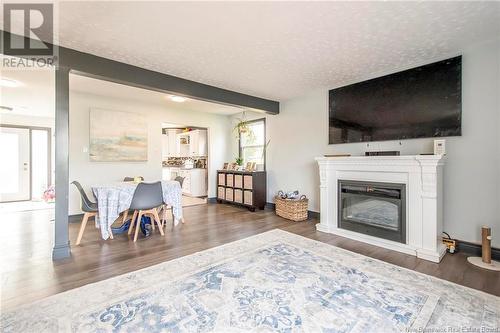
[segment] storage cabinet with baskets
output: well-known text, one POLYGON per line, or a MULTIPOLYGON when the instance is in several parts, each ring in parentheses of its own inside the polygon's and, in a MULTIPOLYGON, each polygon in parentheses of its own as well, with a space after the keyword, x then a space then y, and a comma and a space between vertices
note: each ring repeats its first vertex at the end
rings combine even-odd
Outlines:
POLYGON ((249 172, 245 171, 219 170, 217 172, 217 201, 220 203, 232 203, 244 206, 253 211, 257 208, 264 209, 266 202, 266 172, 264 171, 249 172))

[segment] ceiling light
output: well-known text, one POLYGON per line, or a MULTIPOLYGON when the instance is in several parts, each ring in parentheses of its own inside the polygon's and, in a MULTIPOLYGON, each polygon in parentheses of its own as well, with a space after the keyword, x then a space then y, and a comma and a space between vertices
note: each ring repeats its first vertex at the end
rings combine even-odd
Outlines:
POLYGON ((171 101, 181 103, 186 101, 187 99, 187 98, 180 96, 172 95, 168 97, 171 101))
POLYGON ((18 81, 13 80, 5 78, 0 78, 0 86, 5 87, 17 87, 21 85, 18 81))

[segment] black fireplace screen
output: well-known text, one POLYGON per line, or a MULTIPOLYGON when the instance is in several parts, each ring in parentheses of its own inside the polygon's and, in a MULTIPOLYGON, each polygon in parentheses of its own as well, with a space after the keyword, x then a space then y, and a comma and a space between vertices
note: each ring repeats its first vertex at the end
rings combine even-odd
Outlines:
POLYGON ((400 184, 356 181, 344 180, 339 180, 339 216, 338 223, 339 227, 345 229, 404 243, 406 243, 405 184, 400 184))

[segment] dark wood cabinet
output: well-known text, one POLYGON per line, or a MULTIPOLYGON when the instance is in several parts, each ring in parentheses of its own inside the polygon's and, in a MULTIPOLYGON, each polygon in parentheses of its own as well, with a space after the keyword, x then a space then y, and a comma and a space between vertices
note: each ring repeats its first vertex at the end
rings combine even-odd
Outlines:
POLYGON ((267 191, 266 184, 266 171, 261 171, 249 172, 245 171, 217 170, 217 201, 220 203, 230 203, 244 206, 254 212, 256 208, 265 209, 267 191))

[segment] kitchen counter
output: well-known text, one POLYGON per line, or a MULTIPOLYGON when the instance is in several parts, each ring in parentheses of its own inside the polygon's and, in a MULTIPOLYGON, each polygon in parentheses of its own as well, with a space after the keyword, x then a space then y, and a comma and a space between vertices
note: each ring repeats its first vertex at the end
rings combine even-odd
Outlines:
POLYGON ((194 168, 196 167, 191 168, 187 168, 180 166, 163 166, 164 170, 165 168, 169 168, 183 170, 187 170, 200 169, 205 170, 208 168, 194 168))

